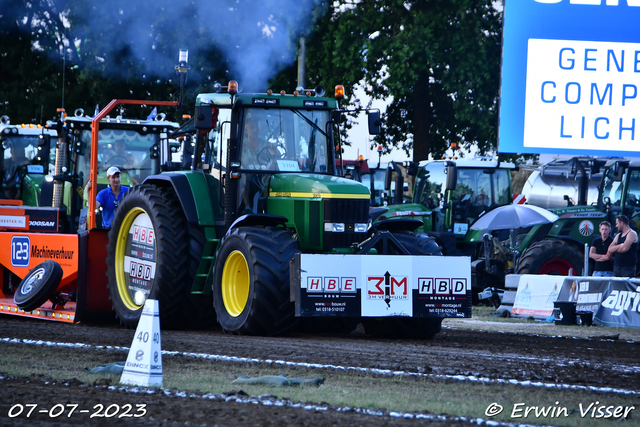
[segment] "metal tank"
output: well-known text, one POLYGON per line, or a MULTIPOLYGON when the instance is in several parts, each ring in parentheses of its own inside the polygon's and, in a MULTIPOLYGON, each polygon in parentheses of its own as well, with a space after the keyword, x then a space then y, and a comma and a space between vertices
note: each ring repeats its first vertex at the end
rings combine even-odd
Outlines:
MULTIPOLYGON (((528 204, 548 209, 560 208, 568 206, 567 196, 574 205, 579 204, 579 190, 582 172, 577 169, 574 162, 560 162, 554 161, 542 166, 540 170, 534 171, 528 178, 523 187, 522 193, 526 198, 528 204)), ((599 168, 589 168, 582 169, 586 175, 588 184, 586 195, 586 205, 597 204, 598 189, 602 176, 599 168)))

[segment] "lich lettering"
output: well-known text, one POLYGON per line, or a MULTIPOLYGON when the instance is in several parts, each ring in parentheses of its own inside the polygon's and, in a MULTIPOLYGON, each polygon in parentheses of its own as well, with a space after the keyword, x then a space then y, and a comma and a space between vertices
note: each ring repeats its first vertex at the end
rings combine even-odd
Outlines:
MULTIPOLYGON (((633 7, 640 7, 640 0, 622 0, 623 1, 615 0, 569 0, 569 4, 586 5, 598 5, 617 6, 626 4, 633 7)), ((539 3, 549 4, 553 4, 562 2, 564 0, 533 0, 539 3)))

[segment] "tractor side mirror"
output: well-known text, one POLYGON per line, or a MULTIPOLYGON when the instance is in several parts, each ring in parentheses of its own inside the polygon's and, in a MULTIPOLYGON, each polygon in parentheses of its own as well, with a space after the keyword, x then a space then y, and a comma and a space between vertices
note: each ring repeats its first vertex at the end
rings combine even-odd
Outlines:
POLYGON ((200 105, 195 107, 194 124, 196 129, 204 129, 208 130, 212 128, 212 113, 213 107, 210 105, 200 105))
POLYGON ((446 190, 448 191, 454 191, 457 185, 457 167, 455 163, 450 163, 447 165, 446 172, 447 176, 446 183, 446 190))
POLYGON ((625 168, 619 164, 614 165, 613 181, 618 182, 622 182, 625 171, 625 168))
POLYGON ((384 190, 388 192, 390 191, 392 178, 392 172, 393 170, 390 163, 386 170, 384 184, 384 190))
POLYGON ((374 110, 376 111, 369 111, 368 116, 368 126, 369 134, 372 135, 376 135, 380 134, 381 130, 380 114, 378 110, 374 110))

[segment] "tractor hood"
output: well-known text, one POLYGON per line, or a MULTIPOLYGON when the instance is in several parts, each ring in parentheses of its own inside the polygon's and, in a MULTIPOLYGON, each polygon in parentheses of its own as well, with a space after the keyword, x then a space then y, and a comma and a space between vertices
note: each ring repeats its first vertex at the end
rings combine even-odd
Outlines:
POLYGON ((339 177, 317 174, 276 174, 271 177, 269 196, 274 197, 326 198, 338 198, 369 199, 370 195, 368 187, 361 183, 351 180, 339 177))

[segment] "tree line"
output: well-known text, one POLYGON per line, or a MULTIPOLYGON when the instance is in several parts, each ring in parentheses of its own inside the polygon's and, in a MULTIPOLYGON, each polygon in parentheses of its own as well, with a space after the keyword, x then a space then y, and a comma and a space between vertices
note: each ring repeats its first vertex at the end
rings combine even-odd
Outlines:
MULTIPOLYGON (((68 113, 80 107, 89 115, 115 98, 177 100, 180 79, 175 70, 179 48, 189 48, 189 73, 183 88, 185 113, 191 113, 196 94, 213 91, 213 83, 237 79, 246 91, 285 90, 290 94, 297 85, 299 38, 304 37, 306 48, 305 79, 309 88, 321 83, 330 95, 335 84, 344 84, 348 97, 361 84, 369 98, 390 101, 382 120, 382 132, 373 143, 383 145, 388 153, 391 149, 413 150, 414 161, 440 156, 454 143, 463 148, 477 146, 481 153, 496 149, 497 139, 502 19, 492 0, 337 0, 283 0, 220 0, 205 2, 159 0, 152 2, 73 0, 0 0, 0 115, 10 115, 12 123, 42 123, 55 117, 57 107, 65 107, 68 113)), ((365 107, 367 101, 350 96, 349 107, 365 107)))

